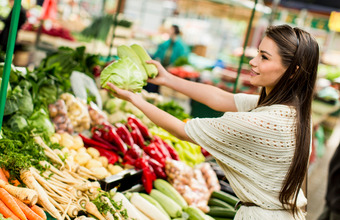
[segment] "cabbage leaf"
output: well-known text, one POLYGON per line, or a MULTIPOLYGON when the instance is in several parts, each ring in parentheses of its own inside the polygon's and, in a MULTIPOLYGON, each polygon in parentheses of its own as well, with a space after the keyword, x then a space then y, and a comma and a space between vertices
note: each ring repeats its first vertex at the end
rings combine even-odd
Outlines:
POLYGON ((114 62, 106 67, 101 73, 100 78, 102 87, 109 89, 109 87, 105 83, 109 82, 115 85, 119 88, 132 91, 133 92, 140 92, 145 84, 146 83, 144 79, 143 73, 139 70, 138 66, 128 57, 124 57, 114 62))

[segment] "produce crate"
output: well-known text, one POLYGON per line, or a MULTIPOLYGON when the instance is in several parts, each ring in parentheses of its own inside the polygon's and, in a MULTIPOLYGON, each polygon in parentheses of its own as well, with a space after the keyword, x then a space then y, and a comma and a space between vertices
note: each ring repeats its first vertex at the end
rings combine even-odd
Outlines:
POLYGON ((99 182, 101 186, 102 190, 108 191, 116 187, 118 187, 118 191, 121 192, 128 190, 142 182, 141 181, 142 175, 142 170, 129 169, 124 171, 123 171, 115 175, 110 176, 104 179, 99 181, 99 182))

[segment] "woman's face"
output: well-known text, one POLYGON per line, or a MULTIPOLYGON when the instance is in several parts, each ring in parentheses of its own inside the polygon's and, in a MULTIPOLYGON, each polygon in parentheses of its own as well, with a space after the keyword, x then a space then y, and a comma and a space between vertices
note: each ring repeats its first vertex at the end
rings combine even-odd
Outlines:
POLYGON ((252 59, 249 63, 251 66, 251 78, 250 83, 255 86, 260 86, 266 88, 266 93, 269 94, 286 70, 287 68, 282 65, 281 57, 278 52, 278 48, 274 41, 267 37, 264 37, 259 46, 259 50, 257 56, 252 59))

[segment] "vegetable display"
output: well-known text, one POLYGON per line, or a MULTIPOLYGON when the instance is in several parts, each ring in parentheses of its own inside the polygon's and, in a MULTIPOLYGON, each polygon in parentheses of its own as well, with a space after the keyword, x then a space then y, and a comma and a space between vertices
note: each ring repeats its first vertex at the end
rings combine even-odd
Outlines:
MULTIPOLYGON (((210 193, 219 191, 218 179, 205 163, 200 147, 178 139, 151 123, 146 116, 130 103, 110 97, 106 90, 107 99, 104 103, 104 111, 98 109, 94 103, 77 98, 72 94, 69 77, 73 70, 82 71, 91 76, 93 68, 99 72, 97 56, 85 55, 84 48, 60 48, 58 52, 46 57, 36 70, 23 73, 13 66, 5 112, 4 125, 0 139, 0 218, 45 220, 47 213, 56 219, 130 219, 209 219, 207 203, 229 208, 226 202, 214 197, 209 199, 210 193), (129 178, 131 168, 140 175, 138 181, 143 187, 140 192, 127 193, 117 192, 120 188, 105 187, 106 182, 116 177, 129 178), (175 166, 179 162, 193 173, 188 176, 175 166), (197 195, 191 197, 182 190, 187 188, 190 193, 197 195), (183 182, 184 177, 190 182, 189 186, 183 182), (197 200, 203 200, 204 205, 200 204, 197 200), (107 193, 101 189, 112 190, 107 193), (119 113, 125 117, 118 117, 119 113)), ((147 79, 157 76, 157 67, 144 61, 152 59, 140 45, 123 46, 118 50, 120 59, 106 67, 101 74, 102 83, 110 81, 134 92, 140 92, 147 79)), ((161 103, 165 110, 181 119, 190 118, 175 102, 165 103, 162 98, 142 92, 144 97, 155 104, 161 103)))

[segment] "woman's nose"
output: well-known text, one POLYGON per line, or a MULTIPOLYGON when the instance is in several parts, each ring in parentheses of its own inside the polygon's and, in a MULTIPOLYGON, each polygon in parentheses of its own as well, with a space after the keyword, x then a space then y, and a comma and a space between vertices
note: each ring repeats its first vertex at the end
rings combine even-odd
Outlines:
POLYGON ((257 57, 252 58, 249 62, 249 63, 252 67, 256 66, 256 63, 255 58, 257 57))

